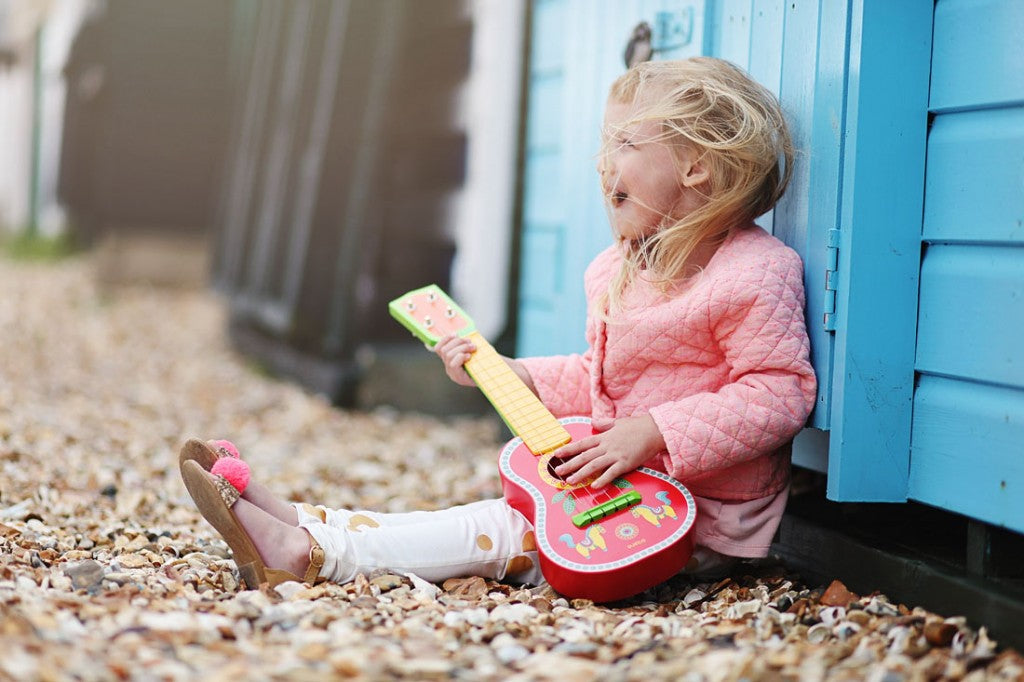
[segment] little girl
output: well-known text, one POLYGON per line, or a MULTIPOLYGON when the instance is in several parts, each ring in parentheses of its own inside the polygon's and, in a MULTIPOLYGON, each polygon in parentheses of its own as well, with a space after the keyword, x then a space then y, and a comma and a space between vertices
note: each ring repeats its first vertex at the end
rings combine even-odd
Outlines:
MULTIPOLYGON (((565 446, 554 455, 568 460, 556 470, 572 484, 594 476, 597 488, 642 465, 665 472, 687 485, 696 499, 695 552, 686 571, 707 577, 727 571, 736 559, 766 556, 788 497, 789 442, 803 425, 814 403, 816 387, 803 315, 802 266, 798 255, 752 222, 775 205, 789 181, 793 151, 777 99, 733 65, 713 58, 640 63, 614 82, 606 108, 604 139, 598 169, 616 241, 590 264, 585 276, 588 348, 583 354, 506 361, 556 416, 590 415, 597 434, 565 446)), ((230 445, 190 441, 181 452, 182 476, 199 509, 226 539, 248 585, 292 579, 345 581, 378 568, 411 572, 433 582, 469 574, 535 585, 541 581, 532 525, 502 500, 488 500, 441 511, 386 514, 286 504, 243 476, 229 475, 235 453, 230 445)), ((451 336, 435 346, 450 378, 459 384, 474 385, 462 367, 475 349, 467 339, 451 336)))

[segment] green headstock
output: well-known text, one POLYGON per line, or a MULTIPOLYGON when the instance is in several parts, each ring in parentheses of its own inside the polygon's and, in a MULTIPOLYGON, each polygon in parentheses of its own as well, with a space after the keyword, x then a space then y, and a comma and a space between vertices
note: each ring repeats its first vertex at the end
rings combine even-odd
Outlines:
POLYGON ((432 347, 442 338, 450 334, 465 336, 475 331, 475 325, 471 318, 438 286, 434 284, 408 292, 389 303, 389 311, 393 317, 427 345, 432 347))

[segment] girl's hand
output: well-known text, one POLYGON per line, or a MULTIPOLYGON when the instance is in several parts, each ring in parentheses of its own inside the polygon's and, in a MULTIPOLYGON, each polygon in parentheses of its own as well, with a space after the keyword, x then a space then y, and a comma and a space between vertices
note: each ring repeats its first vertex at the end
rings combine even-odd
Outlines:
POLYGON ((608 430, 571 443, 556 451, 553 456, 570 460, 555 468, 556 473, 566 478, 567 482, 574 485, 592 476, 597 476, 591 487, 600 488, 609 484, 616 478, 634 470, 666 447, 664 439, 652 417, 648 415, 616 419, 608 430))
POLYGON ((454 334, 443 337, 432 350, 442 359, 448 377, 457 384, 465 386, 475 386, 474 382, 462 366, 469 360, 472 353, 476 351, 475 345, 466 338, 454 334))

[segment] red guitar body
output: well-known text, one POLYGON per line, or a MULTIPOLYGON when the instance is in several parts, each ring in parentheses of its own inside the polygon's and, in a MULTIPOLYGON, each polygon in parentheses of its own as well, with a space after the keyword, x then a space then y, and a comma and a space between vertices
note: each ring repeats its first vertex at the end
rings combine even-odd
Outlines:
MULTIPOLYGON (((692 530, 696 515, 696 506, 689 490, 666 474, 642 467, 616 480, 614 484, 598 490, 582 485, 569 487, 554 474, 551 454, 537 456, 526 447, 520 437, 506 444, 499 458, 499 468, 506 502, 533 522, 542 572, 553 589, 567 596, 605 602, 628 598, 665 580, 684 568, 693 551, 692 530), (640 494, 640 501, 580 528, 573 524, 572 516, 632 490, 640 494)), ((577 417, 559 420, 575 441, 593 434, 589 418, 577 417)))

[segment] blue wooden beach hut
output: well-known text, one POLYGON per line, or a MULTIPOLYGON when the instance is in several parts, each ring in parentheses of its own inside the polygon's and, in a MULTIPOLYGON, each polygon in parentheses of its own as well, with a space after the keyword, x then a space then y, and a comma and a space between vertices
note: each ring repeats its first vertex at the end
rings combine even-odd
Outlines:
POLYGON ((827 473, 827 496, 835 501, 917 502, 1024 533, 1024 51, 1018 38, 1024 25, 1024 2, 1013 0, 537 0, 532 4, 518 308, 517 353, 525 355, 582 351, 585 308, 581 284, 585 264, 611 240, 594 170, 602 109, 609 82, 623 70, 622 51, 633 27, 643 20, 652 25, 656 60, 704 54, 733 60, 777 93, 790 117, 801 153, 793 185, 781 204, 758 222, 803 254, 814 362, 820 385, 817 408, 793 447, 795 463, 827 473))

